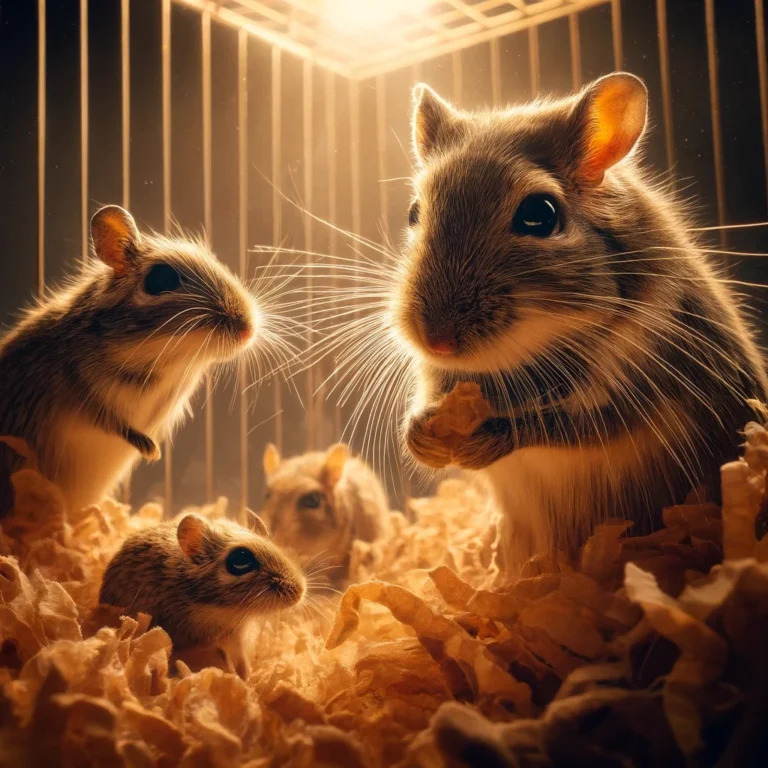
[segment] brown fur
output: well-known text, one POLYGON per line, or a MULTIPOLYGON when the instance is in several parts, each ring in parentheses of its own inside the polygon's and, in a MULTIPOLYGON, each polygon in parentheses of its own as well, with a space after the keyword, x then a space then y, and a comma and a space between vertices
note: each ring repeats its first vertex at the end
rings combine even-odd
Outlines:
POLYGON ((633 517, 639 530, 654 523, 659 508, 682 499, 692 485, 707 485, 716 496, 721 462, 737 456, 738 432, 753 415, 747 399, 766 397, 765 368, 736 300, 690 234, 690 222, 671 193, 653 186, 630 151, 645 122, 645 89, 635 77, 618 75, 600 80, 572 98, 474 114, 456 111, 428 90, 417 89, 413 136, 419 167, 399 289, 394 298, 394 323, 411 351, 418 374, 418 387, 405 428, 406 443, 417 460, 434 468, 447 464, 446 447, 425 429, 440 397, 461 380, 478 380, 495 413, 452 457, 455 465, 484 471, 505 514, 507 561, 515 566, 533 553, 577 545, 599 519, 618 514, 633 517), (560 213, 559 226, 550 237, 536 237, 512 231, 511 224, 524 197, 544 193, 554 197, 560 213), (458 347, 453 355, 433 355, 424 339, 450 337, 458 347))
POLYGON ((144 613, 151 615, 153 626, 160 626, 168 632, 177 651, 214 643, 224 650, 240 673, 247 677, 247 663, 244 646, 245 634, 253 617, 292 606, 302 599, 305 588, 303 573, 271 541, 231 521, 208 522, 194 517, 202 532, 191 556, 185 552, 180 543, 179 524, 184 525, 192 515, 179 522, 166 522, 130 536, 106 568, 100 594, 100 603, 124 607, 129 614, 144 613), (229 552, 238 547, 245 547, 255 554, 262 566, 257 570, 237 577, 228 573, 224 563, 229 552))
MULTIPOLYGON (((0 434, 23 438, 37 452, 43 473, 61 486, 70 505, 77 508, 97 502, 125 476, 142 455, 153 460, 159 457, 158 445, 185 416, 188 400, 209 365, 232 358, 247 347, 241 333, 254 333, 258 313, 253 299, 237 278, 215 259, 201 242, 138 233, 130 215, 113 205, 95 214, 92 226, 96 256, 67 285, 44 296, 0 341, 0 434), (171 266, 184 278, 179 290, 155 296, 147 294, 143 284, 149 269, 160 262, 171 266)), ((8 450, 0 451, 0 515, 12 504, 7 480, 14 459, 8 450)))
POLYGON ((294 553, 305 567, 312 563, 333 582, 338 583, 347 578, 351 548, 355 539, 368 542, 376 540, 385 530, 389 523, 389 510, 386 494, 378 478, 363 461, 349 456, 345 445, 336 445, 324 452, 312 452, 282 460, 273 445, 265 450, 264 463, 268 492, 261 515, 278 545, 294 553), (300 500, 308 494, 317 494, 321 505, 312 509, 303 509, 300 500))

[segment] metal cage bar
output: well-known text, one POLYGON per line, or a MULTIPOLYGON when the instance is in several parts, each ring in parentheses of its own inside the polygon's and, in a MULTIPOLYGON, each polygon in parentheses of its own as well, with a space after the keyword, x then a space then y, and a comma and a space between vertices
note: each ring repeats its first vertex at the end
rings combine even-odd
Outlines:
POLYGON ((755 25, 757 48, 757 61, 759 81, 761 124, 765 170, 766 198, 768 203, 768 68, 766 58, 765 23, 764 12, 764 0, 755 0, 755 25))
POLYGON ((538 95, 540 87, 540 66, 539 43, 538 28, 533 26, 528 29, 529 53, 530 81, 532 99, 538 95))
MULTIPOLYGON (((327 216, 330 223, 328 247, 331 254, 335 254, 337 241, 337 233, 335 228, 338 218, 336 150, 336 114, 334 89, 337 77, 333 71, 327 70, 325 74, 324 95, 327 168, 326 169, 326 179, 328 206, 327 216)), ((341 424, 341 408, 337 401, 334 407, 333 424, 333 430, 334 440, 340 439, 342 429, 341 424)), ((332 285, 334 292, 339 288, 339 281, 335 261, 331 261, 332 285)), ((332 378, 331 384, 335 383, 335 378, 332 378)))
POLYGON ((722 247, 726 247, 727 241, 724 227, 726 215, 725 208, 724 171, 720 115, 718 72, 718 60, 714 8, 714 0, 705 0, 705 16, 707 43, 707 52, 713 146, 717 208, 718 226, 720 226, 720 240, 722 247))
MULTIPOLYGON (((204 225, 206 240, 212 244, 213 232, 212 181, 212 98, 211 25, 211 17, 209 11, 204 11, 201 21, 201 55, 202 115, 202 135, 204 225)), ((208 504, 214 501, 214 405, 212 375, 208 371, 205 375, 205 497, 208 504)))
MULTIPOLYGON (((273 240, 275 247, 279 248, 281 244, 282 232, 282 200, 280 192, 281 184, 281 170, 280 165, 282 153, 281 142, 281 110, 282 106, 281 91, 281 48, 275 44, 272 48, 271 56, 272 72, 271 95, 272 167, 271 171, 273 228, 273 240)), ((275 429, 275 444, 278 450, 282 453, 283 431, 282 404, 282 389, 280 381, 275 376, 273 380, 274 392, 275 429)))
MULTIPOLYGON (((166 235, 170 234, 172 221, 171 214, 171 0, 162 0, 162 153, 163 175, 163 228, 166 235)), ((169 436, 164 442, 165 466, 165 509, 166 515, 171 515, 173 507, 173 473, 171 440, 169 436)))
MULTIPOLYGON (((121 182, 122 204, 126 210, 130 210, 130 0, 121 0, 121 22, 120 27, 121 49, 121 182)), ((129 474, 123 482, 120 495, 124 503, 128 504, 131 500, 131 479, 129 474)))
POLYGON ((122 188, 122 203, 124 208, 130 209, 130 0, 121 0, 121 123, 122 133, 121 140, 122 188))
POLYGON ((501 68, 500 49, 499 38, 493 38, 489 44, 490 68, 492 103, 494 107, 501 107, 501 68))
POLYGON ((43 296, 45 288, 45 209, 46 155, 46 58, 47 40, 46 17, 46 0, 38 0, 38 57, 37 152, 38 175, 37 196, 37 290, 39 297, 43 296))
POLYGON ((575 92, 580 89, 582 84, 581 51, 580 40, 579 17, 578 13, 573 13, 568 17, 569 29, 570 55, 572 88, 575 92))
POLYGON ((661 77, 663 119, 665 139, 665 150, 668 170, 672 171, 675 164, 675 157, 672 112, 671 81, 666 5, 666 0, 657 0, 656 5, 661 77))
MULTIPOLYGON (((304 60, 302 75, 303 101, 302 117, 303 121, 302 139, 303 143, 303 204, 304 210, 303 221, 305 258, 308 265, 312 263, 313 237, 311 213, 313 206, 313 66, 309 60, 304 60)), ((307 433, 306 438, 307 451, 312 451, 316 446, 316 424, 314 382, 315 380, 313 367, 309 366, 305 374, 306 397, 305 412, 307 433)), ((312 269, 308 267, 306 280, 307 284, 307 347, 311 350, 313 342, 312 321, 313 277, 312 269)))
POLYGON ((89 207, 88 203, 89 195, 89 74, 88 19, 88 0, 80 0, 80 139, 81 165, 80 169, 81 177, 81 258, 83 263, 87 263, 89 256, 89 207))
MULTIPOLYGON (((248 36, 244 29, 239 31, 238 38, 238 221, 239 236, 238 241, 239 249, 238 270, 242 280, 246 282, 248 275, 248 169, 249 164, 248 141, 248 36)), ((246 524, 246 510, 249 504, 248 429, 248 401, 247 362, 243 358, 238 365, 238 374, 240 394, 240 437, 241 523, 246 524)))
POLYGON ((623 69, 623 42, 621 12, 621 0, 611 0, 612 39, 614 59, 614 69, 618 71, 623 69))

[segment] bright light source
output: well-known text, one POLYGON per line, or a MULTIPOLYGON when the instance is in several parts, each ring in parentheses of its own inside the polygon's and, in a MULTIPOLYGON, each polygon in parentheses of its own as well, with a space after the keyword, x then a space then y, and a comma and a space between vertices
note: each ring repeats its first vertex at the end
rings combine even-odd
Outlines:
POLYGON ((324 0, 324 15, 329 24, 341 30, 353 32, 384 27, 391 27, 400 21, 417 16, 423 12, 432 0, 324 0))

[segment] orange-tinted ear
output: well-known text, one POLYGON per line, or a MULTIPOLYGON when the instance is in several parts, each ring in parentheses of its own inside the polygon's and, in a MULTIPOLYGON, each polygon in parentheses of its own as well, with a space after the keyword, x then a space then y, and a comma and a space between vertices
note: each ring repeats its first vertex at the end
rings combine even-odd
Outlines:
POLYGON ((644 131, 647 117, 647 89, 640 79, 628 73, 615 73, 601 78, 586 88, 578 109, 579 118, 583 126, 585 151, 577 171, 581 180, 589 184, 600 184, 607 170, 622 160, 632 151, 644 131))
POLYGON ((251 529, 256 535, 267 537, 270 535, 266 525, 261 517, 250 509, 247 509, 248 517, 251 529))
POLYGON ((278 449, 274 445, 270 443, 265 448, 263 456, 263 466, 266 477, 272 474, 276 471, 280 464, 281 458, 278 449))
POLYGON ((91 220, 91 234, 96 255, 103 262, 112 268, 117 275, 128 274, 134 268, 134 257, 136 249, 140 241, 140 236, 134 220, 130 213, 118 206, 113 205, 102 208, 95 213, 91 220))
POLYGON ((339 443, 330 447, 326 453, 323 471, 323 481, 327 487, 334 488, 341 478, 343 473, 346 462, 349 456, 349 448, 344 444, 339 443))
POLYGON ((413 100, 412 125, 412 139, 413 149, 418 161, 422 164, 426 163, 436 150, 448 145, 453 138, 458 134, 459 116, 456 110, 427 85, 420 83, 415 86, 412 93, 413 100))
POLYGON ((191 559, 197 555, 201 550, 203 541, 207 526, 206 520, 194 514, 188 514, 179 523, 177 531, 177 537, 182 550, 187 557, 191 559))

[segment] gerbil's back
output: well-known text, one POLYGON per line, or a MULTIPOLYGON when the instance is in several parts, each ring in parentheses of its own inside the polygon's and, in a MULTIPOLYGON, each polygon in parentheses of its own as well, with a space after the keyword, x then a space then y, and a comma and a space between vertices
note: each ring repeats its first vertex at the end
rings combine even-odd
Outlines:
POLYGON ((152 614, 182 575, 183 563, 176 535, 176 523, 165 522, 134 534, 128 538, 110 562, 104 574, 99 602, 152 614))

